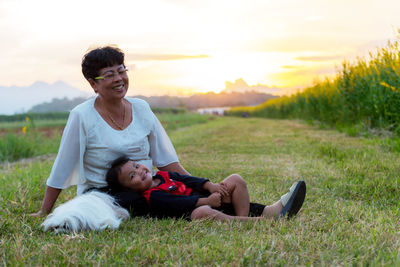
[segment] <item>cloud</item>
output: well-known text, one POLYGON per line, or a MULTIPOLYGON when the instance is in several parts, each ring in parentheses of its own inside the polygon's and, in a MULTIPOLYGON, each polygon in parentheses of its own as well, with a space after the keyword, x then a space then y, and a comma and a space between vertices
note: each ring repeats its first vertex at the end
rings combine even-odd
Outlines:
POLYGON ((320 61, 325 61, 340 60, 344 59, 345 56, 341 55, 333 55, 331 56, 300 56, 295 58, 296 60, 303 61, 311 61, 315 62, 320 61))
POLYGON ((383 47, 387 47, 389 41, 391 42, 395 41, 395 38, 390 38, 392 39, 383 39, 366 42, 356 47, 356 52, 359 53, 373 52, 378 50, 383 47))
POLYGON ((283 52, 287 53, 294 52, 313 52, 322 51, 326 52, 343 51, 347 51, 348 47, 355 46, 357 41, 347 36, 341 36, 340 38, 333 36, 322 35, 312 34, 306 34, 302 35, 295 35, 288 37, 284 37, 273 39, 268 39, 260 40, 255 43, 249 48, 256 51, 267 52, 283 52))
POLYGON ((314 82, 325 78, 326 77, 330 77, 338 72, 338 67, 332 66, 299 66, 295 68, 289 68, 287 72, 281 72, 269 75, 269 78, 273 80, 284 81, 283 86, 294 88, 294 87, 298 88, 311 86, 314 82))
POLYGON ((299 66, 293 65, 285 65, 281 66, 281 68, 288 69, 295 69, 299 68, 299 66))
POLYGON ((324 19, 326 17, 318 15, 313 15, 315 16, 309 16, 304 19, 307 21, 313 22, 317 21, 320 21, 324 19))
POLYGON ((162 61, 179 60, 194 59, 209 58, 212 56, 206 55, 192 55, 172 54, 128 54, 127 57, 129 60, 136 61, 162 61))
POLYGON ((306 67, 295 70, 297 71, 290 72, 290 75, 295 76, 310 76, 316 78, 318 78, 316 76, 320 75, 324 76, 325 75, 329 75, 337 72, 337 67, 333 66, 327 67, 306 67))
POLYGON ((241 77, 233 82, 227 81, 225 83, 225 87, 224 92, 242 92, 255 91, 264 93, 277 94, 281 94, 283 90, 286 90, 284 88, 272 87, 266 85, 260 84, 259 83, 255 85, 248 85, 246 81, 244 81, 241 77))

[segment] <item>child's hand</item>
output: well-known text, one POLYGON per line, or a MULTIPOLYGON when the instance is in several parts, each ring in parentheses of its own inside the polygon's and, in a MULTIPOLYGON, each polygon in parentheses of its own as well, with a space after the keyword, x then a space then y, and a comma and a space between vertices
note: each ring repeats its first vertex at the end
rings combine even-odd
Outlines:
POLYGON ((212 208, 216 208, 221 206, 221 194, 218 192, 214 192, 216 193, 212 193, 208 198, 208 203, 212 208))
POLYGON ((222 198, 228 197, 229 196, 229 192, 227 186, 223 183, 218 184, 214 184, 210 182, 210 185, 208 186, 208 190, 210 193, 214 193, 216 192, 220 193, 222 198))

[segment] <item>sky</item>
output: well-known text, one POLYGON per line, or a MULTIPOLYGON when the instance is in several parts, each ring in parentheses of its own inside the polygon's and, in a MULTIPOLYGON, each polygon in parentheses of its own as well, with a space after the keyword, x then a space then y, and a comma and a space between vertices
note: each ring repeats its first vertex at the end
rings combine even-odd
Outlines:
POLYGON ((386 44, 388 40, 396 37, 400 22, 400 1, 396 0, 185 0, 94 0, 0 0, 0 86, 28 86, 38 81, 49 83, 63 81, 72 86, 88 92, 92 90, 81 73, 80 65, 82 56, 90 49, 109 44, 116 45, 124 51, 129 72, 131 94, 154 95, 188 95, 198 92, 219 91, 232 88, 255 89, 279 95, 290 94, 308 86, 317 80, 334 74, 344 60, 354 60, 386 44))

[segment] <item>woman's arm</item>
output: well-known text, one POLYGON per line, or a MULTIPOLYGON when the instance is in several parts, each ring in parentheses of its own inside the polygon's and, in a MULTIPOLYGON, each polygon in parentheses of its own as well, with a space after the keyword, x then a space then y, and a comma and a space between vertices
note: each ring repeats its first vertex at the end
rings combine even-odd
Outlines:
POLYGON ((31 215, 35 217, 47 215, 52 209, 62 189, 58 188, 66 188, 77 183, 77 174, 80 160, 84 151, 84 146, 80 144, 85 144, 85 135, 82 126, 81 119, 78 112, 74 112, 74 109, 70 114, 60 142, 60 147, 49 177, 46 183, 46 190, 40 211, 31 215))
POLYGON ((185 170, 179 162, 178 157, 174 148, 169 138, 162 125, 156 116, 149 109, 153 122, 152 128, 149 136, 150 152, 150 156, 153 161, 153 165, 157 166, 158 169, 162 171, 175 172, 186 175, 190 175, 190 173, 185 170), (162 165, 164 167, 158 167, 162 165))
POLYGON ((158 169, 162 171, 175 172, 179 173, 180 174, 189 175, 191 174, 187 172, 179 162, 175 162, 163 167, 158 167, 158 169))
POLYGON ((31 214, 31 216, 36 217, 44 216, 50 213, 61 191, 61 189, 54 188, 47 185, 45 194, 40 211, 36 213, 31 214))

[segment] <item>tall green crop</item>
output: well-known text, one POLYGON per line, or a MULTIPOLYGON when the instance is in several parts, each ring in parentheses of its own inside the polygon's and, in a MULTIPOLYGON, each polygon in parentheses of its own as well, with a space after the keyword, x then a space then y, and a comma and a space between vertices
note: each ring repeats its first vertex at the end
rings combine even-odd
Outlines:
POLYGON ((335 78, 322 81, 296 94, 270 100, 256 107, 238 107, 227 111, 227 115, 241 115, 245 113, 255 116, 274 118, 298 118, 308 120, 317 120, 332 126, 343 126, 362 125, 367 128, 383 128, 400 135, 400 55, 399 40, 388 43, 385 47, 369 53, 369 59, 359 58, 354 62, 344 61, 335 78))

